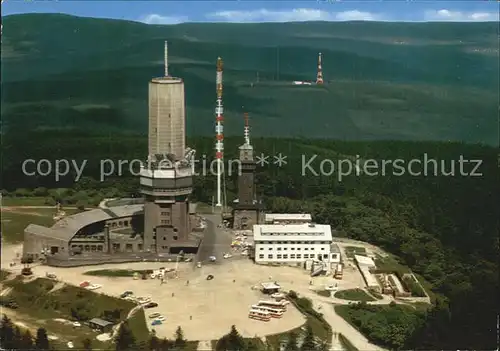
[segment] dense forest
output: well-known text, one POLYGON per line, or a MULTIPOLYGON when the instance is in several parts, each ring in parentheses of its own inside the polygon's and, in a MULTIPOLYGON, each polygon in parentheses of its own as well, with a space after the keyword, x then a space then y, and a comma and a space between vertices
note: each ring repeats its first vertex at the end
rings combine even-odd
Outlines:
MULTIPOLYGON (((258 168, 257 181, 258 193, 264 200, 268 211, 311 212, 317 222, 330 224, 336 228, 338 235, 370 242, 396 255, 408 266, 432 285, 434 307, 425 313, 425 322, 406 335, 401 347, 417 349, 492 349, 496 347, 496 318, 498 310, 498 234, 499 192, 497 151, 491 147, 458 143, 429 143, 391 141, 369 142, 347 142, 323 140, 265 138, 252 140, 257 153, 262 152, 271 156, 281 153, 288 156, 286 165, 279 167, 273 164, 258 168), (375 176, 365 174, 345 176, 339 181, 338 174, 314 176, 310 174, 303 175, 303 154, 308 159, 314 155, 320 160, 360 159, 364 162, 368 160, 423 159, 424 155, 437 161, 437 175, 432 170, 425 176, 387 174, 375 176), (442 160, 445 165, 445 171, 450 172, 450 162, 461 158, 468 160, 481 160, 478 177, 460 174, 457 163, 455 175, 439 175, 442 160)), ((61 197, 72 196, 84 201, 100 198, 109 192, 121 196, 138 196, 138 179, 126 171, 120 176, 115 175, 99 182, 99 160, 109 159, 122 160, 142 159, 146 152, 146 136, 127 134, 104 135, 68 131, 48 132, 26 132, 21 135, 9 134, 3 137, 4 154, 2 186, 5 192, 18 196, 34 194, 56 193, 61 188, 71 188, 71 192, 61 197), (74 183, 75 171, 56 182, 53 176, 24 176, 21 169, 22 159, 38 159, 88 161, 80 181, 74 183)), ((210 175, 197 177, 193 198, 200 201, 211 202, 215 181, 210 175)), ((198 150, 197 158, 212 154, 213 139, 200 137, 188 139, 188 144, 198 150)), ((226 154, 227 160, 236 158, 240 138, 227 138, 226 154)), ((229 202, 235 198, 236 178, 235 173, 226 179, 229 202)), ((473 164, 466 164, 463 171, 472 172, 473 164)))

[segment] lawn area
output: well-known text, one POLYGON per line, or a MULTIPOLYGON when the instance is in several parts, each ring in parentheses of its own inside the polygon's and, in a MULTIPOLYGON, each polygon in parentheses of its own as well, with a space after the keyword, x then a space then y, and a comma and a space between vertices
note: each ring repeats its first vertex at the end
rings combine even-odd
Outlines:
POLYGON ((388 273, 400 272, 401 274, 408 273, 410 272, 409 268, 399 263, 397 259, 391 256, 381 257, 383 256, 377 255, 374 261, 377 267, 377 271, 388 273))
POLYGON ((323 297, 329 297, 327 298, 331 297, 331 291, 325 290, 318 290, 314 292, 318 293, 317 294, 323 297))
POLYGON ((62 318, 83 321, 96 317, 108 319, 122 320, 126 317, 128 312, 135 306, 132 302, 93 292, 79 287, 68 285, 64 285, 60 289, 50 292, 55 287, 55 282, 51 280, 43 278, 38 278, 27 283, 23 282, 23 277, 19 276, 12 280, 6 282, 5 284, 14 288, 12 296, 19 306, 19 311, 26 312, 31 316, 43 319, 52 318, 62 318))
POLYGON ((136 338, 137 342, 147 341, 150 337, 150 333, 146 323, 146 319, 144 309, 138 309, 128 320, 128 324, 133 333, 134 337, 136 338))
POLYGON ((47 197, 15 197, 5 196, 3 197, 2 198, 2 206, 47 206, 46 201, 47 197))
POLYGON ((345 253, 348 258, 353 259, 354 257, 354 255, 367 256, 366 250, 364 247, 350 246, 346 246, 345 249, 345 253))
POLYGON ((1 271, 0 269, 0 282, 6 279, 10 273, 7 271, 2 269, 1 271))
POLYGON ((148 273, 152 273, 153 271, 146 270, 144 271, 133 270, 121 269, 116 269, 112 270, 108 269, 105 269, 101 270, 94 270, 85 272, 84 275, 95 276, 116 277, 133 277, 134 273, 141 273, 143 272, 148 273))
POLYGON ((371 301, 375 301, 375 299, 366 293, 364 290, 360 289, 347 289, 349 290, 344 290, 336 292, 334 296, 337 298, 342 299, 354 301, 364 301, 366 302, 371 301))
POLYGON ((351 342, 350 340, 346 338, 343 334, 340 333, 338 336, 340 343, 345 351, 359 351, 351 342))
MULTIPOLYGON (((7 211, 2 211, 1 216, 2 214, 1 225, 2 236, 7 242, 14 243, 22 242, 24 230, 29 224, 34 224, 51 227, 54 223, 53 217, 56 212, 54 208, 16 208, 15 212, 7 211)), ((74 209, 65 209, 66 215, 72 215, 81 211, 74 209)))
MULTIPOLYGON (((289 294, 289 299, 306 318, 306 322, 305 325, 310 325, 314 335, 320 339, 329 343, 331 342, 332 332, 330 325, 323 319, 322 315, 313 309, 311 300, 305 298, 297 297, 296 293, 291 291, 289 294)), ((290 334, 291 331, 301 335, 303 326, 284 333, 266 336, 267 343, 271 346, 272 349, 279 349, 279 343, 282 338, 290 334)))

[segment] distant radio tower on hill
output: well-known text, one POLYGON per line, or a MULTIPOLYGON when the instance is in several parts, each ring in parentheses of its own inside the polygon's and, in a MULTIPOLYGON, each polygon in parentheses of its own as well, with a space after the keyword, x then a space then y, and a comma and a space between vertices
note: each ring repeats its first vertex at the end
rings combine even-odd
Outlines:
POLYGON ((318 60, 317 75, 316 84, 321 85, 324 83, 323 79, 322 64, 322 55, 320 52, 318 56, 318 60))

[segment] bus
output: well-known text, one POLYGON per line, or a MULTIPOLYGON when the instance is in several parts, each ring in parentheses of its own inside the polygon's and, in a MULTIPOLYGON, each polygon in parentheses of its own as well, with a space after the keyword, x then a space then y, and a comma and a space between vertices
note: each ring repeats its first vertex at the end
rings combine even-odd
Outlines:
POLYGON ((265 306, 256 305, 252 305, 250 309, 255 310, 267 312, 269 313, 271 317, 276 318, 280 318, 282 317, 284 312, 282 309, 278 309, 265 306))
POLYGON ((338 265, 337 263, 336 269, 334 274, 334 278, 337 279, 342 279, 343 274, 343 265, 339 263, 338 265))
POLYGON ((270 313, 266 311, 251 309, 249 312, 249 317, 250 319, 254 319, 262 321, 270 321, 271 317, 270 313))
POLYGON ((284 311, 286 311, 286 305, 290 304, 288 303, 290 302, 286 300, 282 300, 278 302, 276 301, 266 300, 262 300, 258 302, 258 305, 262 306, 266 306, 272 308, 281 309, 284 311))

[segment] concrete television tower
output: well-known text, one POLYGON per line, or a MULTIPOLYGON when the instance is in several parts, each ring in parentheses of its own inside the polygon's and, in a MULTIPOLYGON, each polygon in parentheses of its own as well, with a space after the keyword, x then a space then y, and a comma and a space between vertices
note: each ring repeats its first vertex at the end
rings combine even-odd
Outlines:
POLYGON ((176 253, 181 248, 186 253, 191 251, 192 246, 198 245, 190 239, 191 228, 188 196, 192 193, 193 171, 192 167, 195 151, 185 146, 185 107, 184 84, 182 79, 170 76, 168 66, 168 45, 165 41, 164 52, 164 76, 151 79, 149 83, 149 114, 148 157, 147 164, 141 167, 140 178, 141 192, 145 198, 144 211, 144 251, 158 253, 176 253))
POLYGON ((323 80, 322 63, 322 53, 319 53, 318 56, 318 60, 317 75, 316 84, 321 85, 325 82, 323 80))

